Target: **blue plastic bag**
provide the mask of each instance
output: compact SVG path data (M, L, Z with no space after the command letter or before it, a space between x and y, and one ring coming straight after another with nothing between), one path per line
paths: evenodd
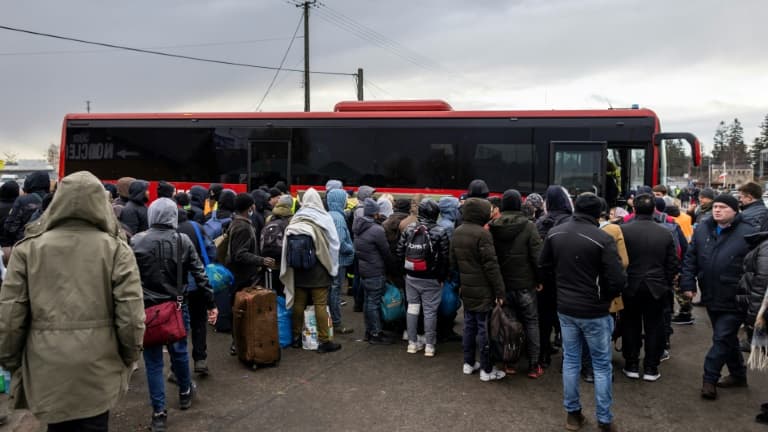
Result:
M400 320L405 316L405 307L401 291L393 284L388 281L385 285L385 291L382 297L381 308L382 317L383 321L390 322Z
M228 290L230 287L234 285L234 276L224 265L212 262L207 252L207 249L200 231L196 223L193 222L192 225L195 231L205 267L205 271L210 284L215 294Z
M286 301L285 297L277 296L277 313L279 337L280 346L283 348L289 347L292 343L292 309L286 309Z
M438 311L439 315L445 317L451 317L457 312L461 304L457 291L458 289L458 284L452 280L448 280L443 285L441 302Z

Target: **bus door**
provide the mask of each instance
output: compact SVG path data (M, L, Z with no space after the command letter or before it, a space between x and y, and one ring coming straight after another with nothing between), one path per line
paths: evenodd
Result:
M274 186L277 181L284 181L288 185L289 171L290 140L257 140L251 139L249 142L249 163L248 168L249 190L255 189L263 185L270 187Z
M550 184L559 184L566 188L573 197L585 192L591 192L604 197L605 189L606 163L607 162L606 141L552 141L550 145Z

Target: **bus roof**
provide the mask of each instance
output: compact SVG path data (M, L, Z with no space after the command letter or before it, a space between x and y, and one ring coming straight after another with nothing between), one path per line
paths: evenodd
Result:
M293 112L219 112L197 113L74 113L65 115L65 120L123 120L160 119L164 120L183 119L317 119L342 118L511 118L622 118L635 117L656 118L656 114L651 109L614 109L592 110L478 110L454 111L450 105L443 101L435 100L423 101L354 101L337 103L335 111Z

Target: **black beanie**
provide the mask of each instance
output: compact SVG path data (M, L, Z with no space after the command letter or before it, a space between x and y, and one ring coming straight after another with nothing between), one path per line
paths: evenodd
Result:
M283 193L286 193L286 195L289 191L287 186L285 182L283 181L277 181L273 187L279 190Z
M680 216L681 212L679 208L680 207L674 206L676 205L666 206L665 212L670 216L675 218Z
M656 202L654 202L656 210L660 212L664 212L666 208L666 203L663 198L659 197L655 197L654 200Z
M409 199L399 198L401 199L396 199L394 205L394 211L397 212L409 214L411 210L411 200Z
M12 202L16 200L20 194L20 187L18 183L14 181L7 181L0 186L0 201L7 202Z
M716 195L713 189L709 188L705 188L699 193L699 198L707 198L711 200L713 200L714 199Z
M157 194L158 198L173 198L173 194L175 189L174 185L164 181L159 181L157 188Z
M282 195L283 194L281 190L278 189L273 187L274 188L270 188L268 192L270 196L270 198L278 197Z
M250 194L244 193L239 193L235 198L235 211L239 213L246 211L251 208L254 204L254 200Z
M522 204L522 199L521 195L518 191L513 189L509 189L503 193L500 209L502 211L520 211Z
M485 181L481 179L474 179L470 184L468 188L467 194L467 198L473 198L471 197L482 198L487 198L489 195L489 189Z
M578 196L574 204L575 212L587 215L599 220L602 209L602 204L599 197L592 193L585 193Z
M722 203L732 208L735 212L739 213L739 203L737 199L728 193L723 193L714 198L713 203Z

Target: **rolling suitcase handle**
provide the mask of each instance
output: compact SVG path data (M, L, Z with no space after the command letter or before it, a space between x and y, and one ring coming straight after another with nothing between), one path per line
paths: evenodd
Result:
M265 276L266 282L266 288L270 290L274 291L273 288L272 269L267 268L266 271L266 278Z

